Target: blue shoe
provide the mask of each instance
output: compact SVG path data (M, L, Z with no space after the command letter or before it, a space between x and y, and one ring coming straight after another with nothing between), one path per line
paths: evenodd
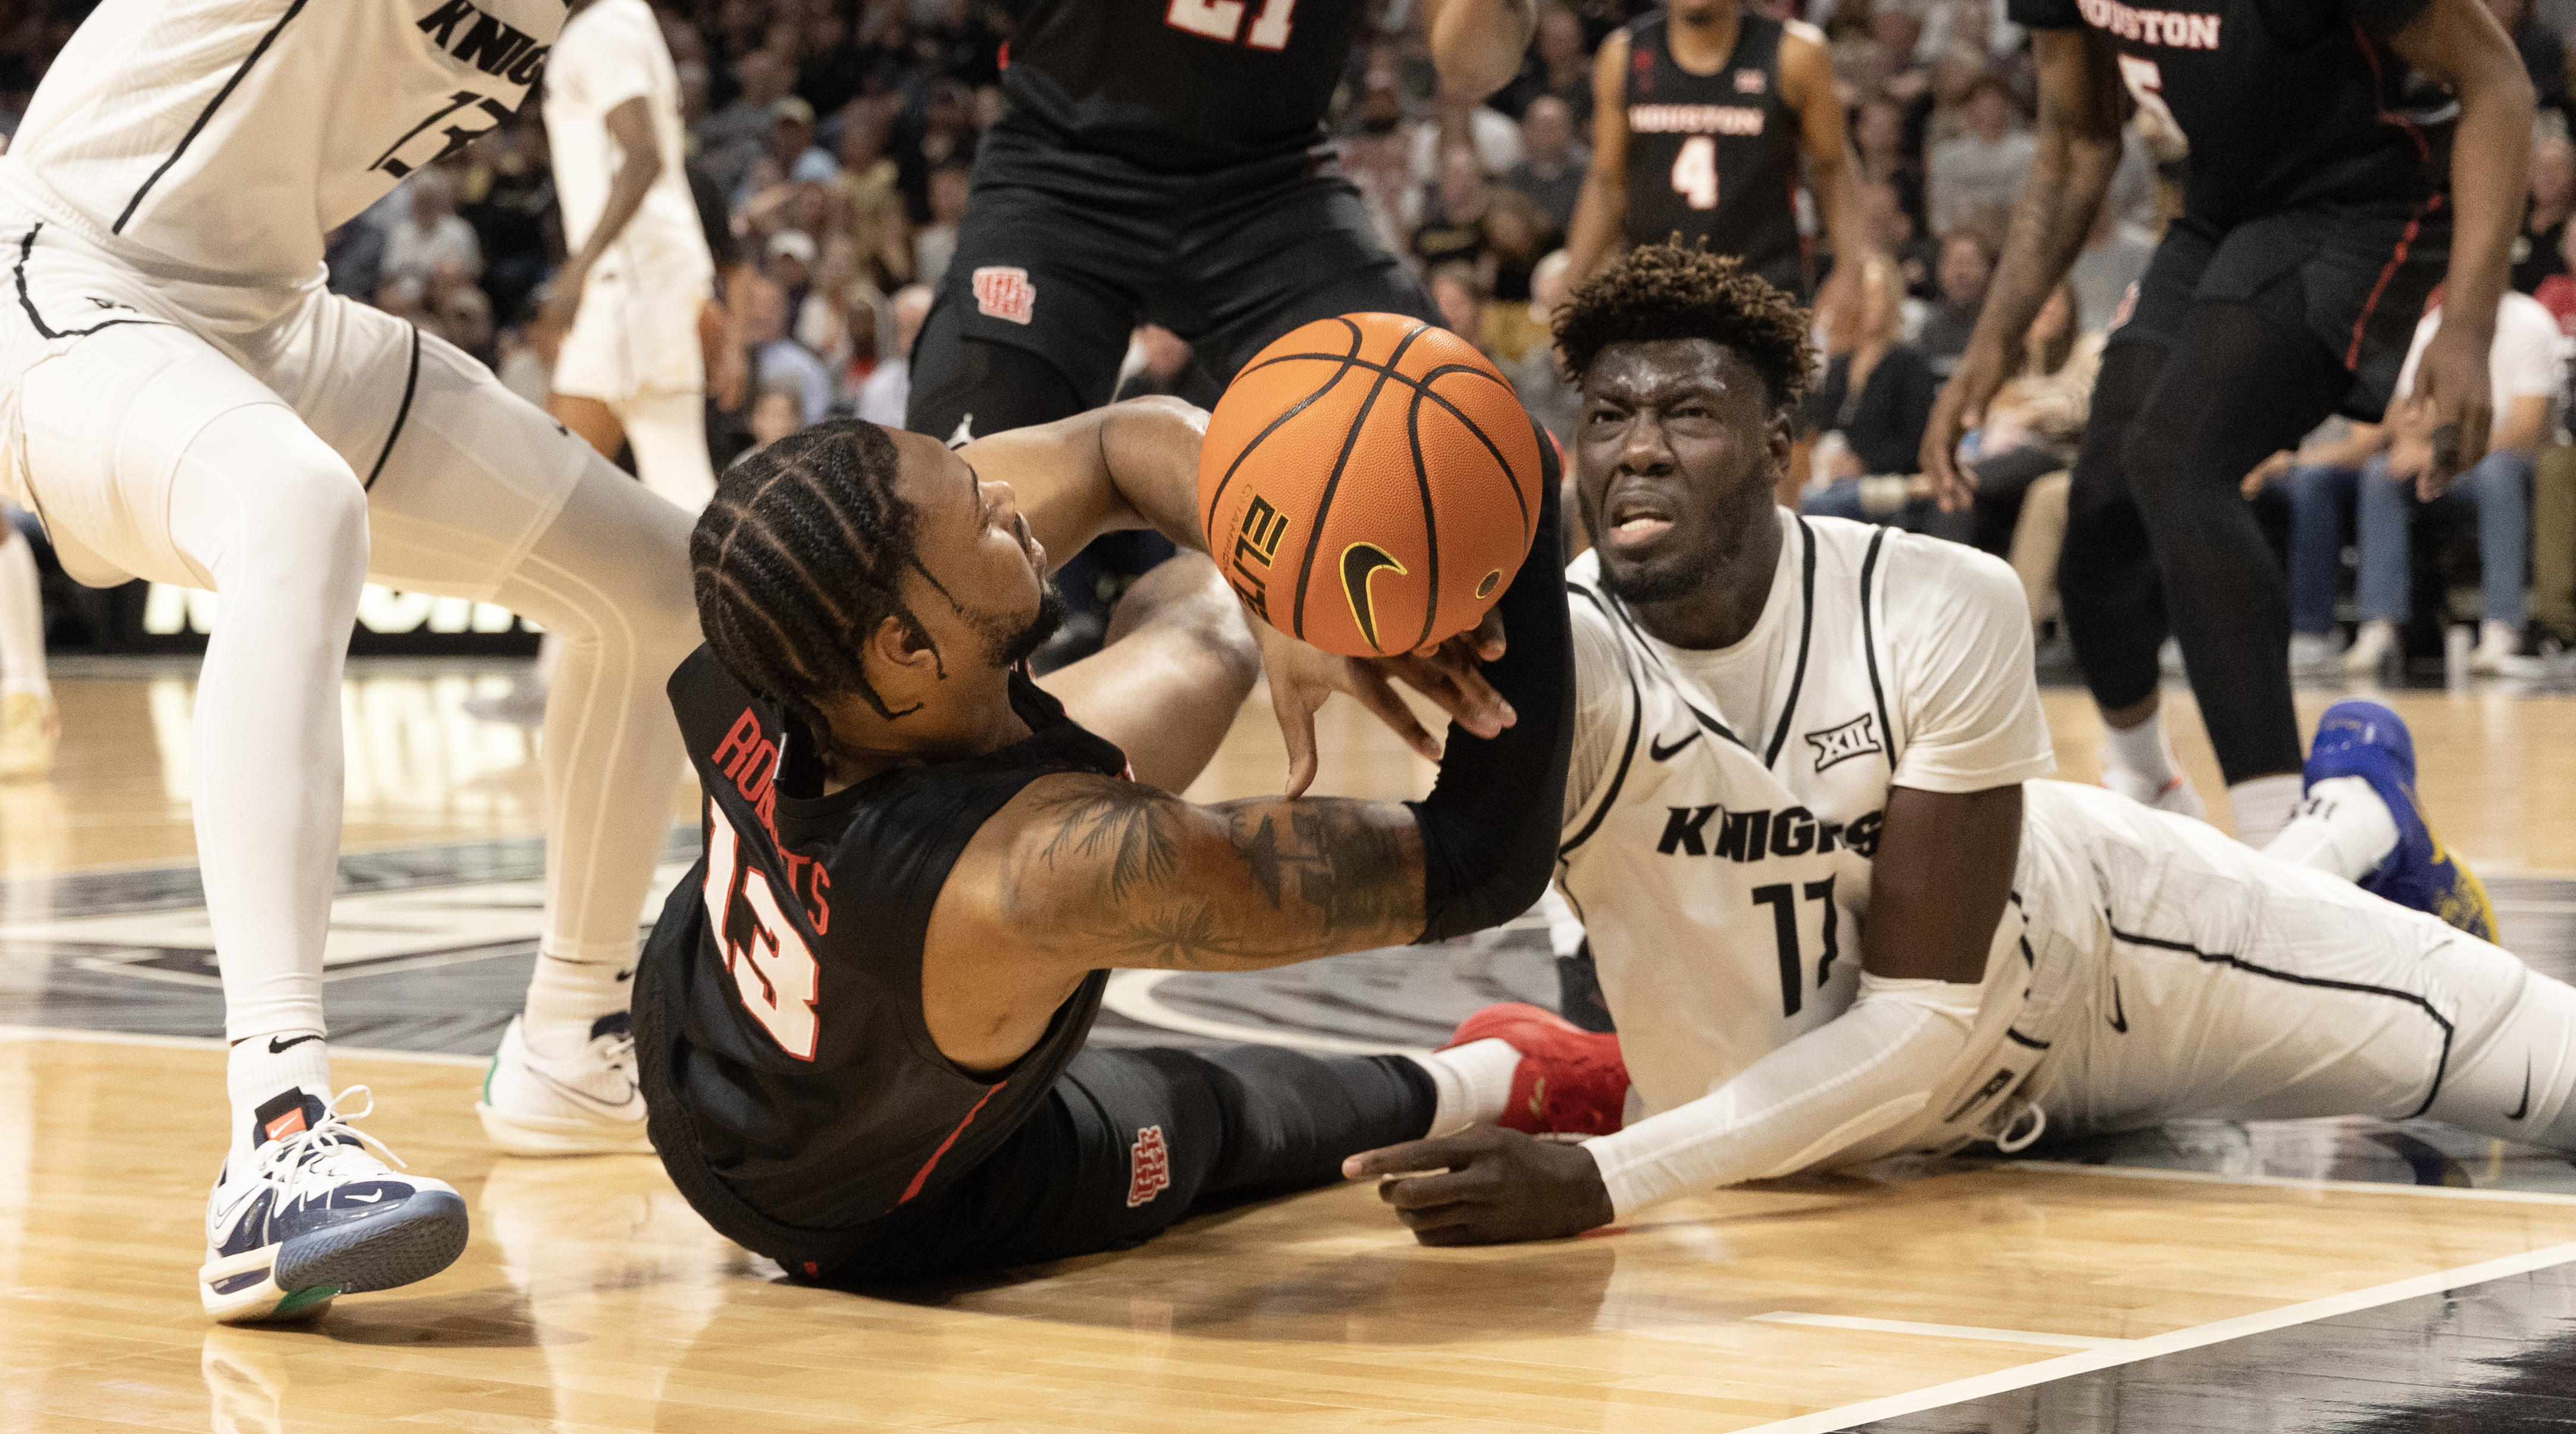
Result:
M467 1209L455 1189L437 1180L397 1174L366 1147L383 1145L351 1127L336 1107L366 1088L352 1087L329 1104L292 1088L256 1111L262 1137L242 1171L229 1158L210 1195L207 1214L207 1255L199 1277L201 1301L209 1316L224 1323L317 1315L339 1294L386 1289L426 1278L444 1269L462 1253L467 1239Z
M2443 845L2424 819L2414 792L2416 765L2410 734L2402 719L2386 705L2369 699L2349 699L2333 705L2322 717L2302 778L2306 787L2333 777L2362 777L2386 805L2399 830L2398 844L2377 870L2361 878L2357 885L2397 904L2429 913L2482 940L2496 940L2497 921L2486 891L2476 875Z

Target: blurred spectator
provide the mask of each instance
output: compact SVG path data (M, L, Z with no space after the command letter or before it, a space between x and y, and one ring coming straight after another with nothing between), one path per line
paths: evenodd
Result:
M1532 296L1522 320L1538 337L1515 361L1496 356L1525 408L1564 445L1572 446L1581 396L1564 378L1551 339L1552 321L1557 307L1563 302L1570 256L1560 248L1542 259L1531 275ZM1494 327L1490 311L1486 325Z
M1530 299L1530 274L1539 260L1553 247L1560 235L1549 227L1534 200L1520 191L1507 188L1490 188L1481 228L1485 249L1479 274L1484 287L1494 300L1518 306Z
M774 161L786 182L800 184L825 184L839 173L839 165L832 155L815 144L815 109L800 96L790 95L775 102L771 108L772 121L766 148L768 157Z
M1412 251L1428 269L1452 262L1477 263L1485 256L1486 242L1483 224L1491 193L1475 156L1464 148L1455 148L1444 154L1437 184L1421 224L1413 236Z
M753 358L755 392L765 395L785 385L797 397L797 427L819 421L828 413L833 400L831 377L821 360L788 335L786 299L780 287L764 277L754 277L744 285L743 335Z
M892 428L901 428L910 391L909 356L936 292L928 285L914 284L899 290L891 299L893 334L890 355L881 358L857 392L856 416Z
M945 167L971 168L979 140L974 123L974 96L965 86L952 80L943 80L932 84L925 107L923 129L916 145L924 164L932 174Z
M806 426L801 417L802 396L799 380L783 374L764 379L757 388L750 415L751 451L758 451Z
M1895 264L1909 296L1909 328L1919 328L1921 303L1936 295L1939 245L1918 231L1913 215L1904 208L1896 185L1873 180L1860 185L1863 210L1874 244Z
M1863 264L1856 309L1847 315L1852 329L1849 349L1829 360L1823 384L1805 405L1804 426L1833 440L1817 444L1822 484L1811 485L1802 506L1807 513L1870 521L1892 521L1913 531L1932 531L1940 523L1928 487L1915 472L1918 452L1940 384L1921 354L1900 340L1902 285L1892 265L1876 260Z
M1486 298L1474 265L1450 261L1431 270L1427 287L1442 318L1443 326L1453 333L1481 346Z
M2561 249L2571 213L2576 213L2576 148L2565 135L2544 129L2533 145L2530 162L2530 185L2526 216L2513 248L2512 287L2524 293L2535 293L2547 278L2568 272Z
M2532 0L2487 0L2488 7L2513 41L2533 85L2537 107L2543 115L2558 115L2557 131L2565 135L2576 114L2571 114L2566 43L2559 31L2539 16Z
M468 148L458 190L458 213L475 231L485 261L480 279L496 316L517 316L549 270L548 223L557 222L550 159L536 107L531 106L514 122L500 126Z
M386 243L384 234L361 217L343 224L326 235L325 261L330 292L363 299L371 297L382 284L382 266Z
M733 76L740 89L732 101L700 123L696 132L701 162L722 191L731 195L742 187L751 169L769 145L773 120L772 107L789 93L795 77L793 63L765 49L753 49L735 62Z
M2009 207L2018 196L2035 156L2035 139L2015 126L2016 114L2010 91L1998 76L1981 73L1969 88L1964 101L1967 132L1930 150L1927 179L1929 215L1934 231L1946 235L1988 207Z
M972 174L965 167L949 166L932 173L930 185L931 223L920 231L915 241L915 272L920 282L936 289L943 278L957 249L959 224L967 210Z
M1995 263L1996 248L1982 231L1965 227L1946 236L1942 242L1937 276L1941 293L1924 321L1917 343L1932 372L1946 379L1973 333Z
M1531 108L1543 99L1552 99L1562 106L1574 126L1589 126L1594 106L1590 70L1597 38L1588 42L1580 16L1563 5L1551 5L1540 12L1531 47L1520 74L1492 101L1496 107L1527 122Z
M1987 406L1984 425L1961 441L1959 458L1976 477L1974 545L2000 556L2010 553L2025 494L2038 479L2070 469L2086 427L2103 338L2079 331L2076 293L2070 284L2061 284L2043 305L2023 339L2017 371Z
M1917 232L1925 230L1924 179L1920 150L1908 146L1903 107L1885 95L1875 95L1861 103L1854 121L1854 141L1862 182L1889 186Z
M1957 49L1980 53L1990 64L2005 64L2021 51L2026 31L2008 19L2005 0L1942 0L1928 10L1915 55L1925 61Z
M438 329L441 336L487 366L497 364L499 356L495 347L491 305L483 290L468 284L454 287L447 292L437 308Z
M868 55L852 34L842 9L835 6L817 6L807 11L804 35L805 48L792 89L820 115L838 111L861 93L868 80Z
M1377 234L1390 252L1407 253L1411 228L1419 221L1421 206L1418 188L1411 181L1412 126L1405 112L1398 75L1390 58L1374 55L1362 76L1358 101L1352 106L1350 128L1342 143L1341 169L1359 191Z
M2576 227L2562 225L2559 244L2561 271L2544 279L2534 291L2534 296L2559 322L2563 334L2576 339L2576 245L2569 242L2576 237Z
M2093 227L2068 276L2076 294L2080 331L2097 333L2107 331L2132 285L2143 276L2155 249L2155 240L2118 218L2114 206L2106 202L2097 213Z
M854 102L840 114L840 172L828 187L833 214L828 223L854 247L860 277L883 293L910 281L914 273L913 242L909 217L898 187L898 166L884 151L893 126L892 107L874 98Z
M779 232L770 239L765 250L764 275L780 289L792 332L811 290L818 250L812 238L803 231L790 229Z
M1577 143L1567 104L1553 95L1542 95L1531 103L1523 117L1523 158L1502 177L1502 184L1531 198L1544 216L1549 234L1560 237L1567 233L1589 164L1589 148Z
M443 263L455 262L469 275L481 272L481 248L472 227L454 213L451 180L445 170L433 167L417 171L406 182L409 209L387 234L382 269L386 277L424 281Z
M1504 175L1520 162L1523 154L1520 127L1509 118L1486 106L1476 106L1465 113L1467 145L1483 175ZM1435 183L1445 165L1448 149L1455 148L1454 123L1425 124L1414 127L1409 158L1413 180L1422 184Z
M973 0L938 0L932 20L923 26L915 48L916 53L930 55L930 67L971 87L991 86L999 79L1001 41L988 22L988 7Z

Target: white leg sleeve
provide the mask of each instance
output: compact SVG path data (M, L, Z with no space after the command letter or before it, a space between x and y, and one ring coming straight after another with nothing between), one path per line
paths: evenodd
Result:
M0 694L26 693L49 694L45 657L44 624L38 571L30 545L12 522L0 528Z
M643 391L612 405L623 427L641 479L648 489L676 505L694 519L713 495L715 483L708 446L703 394L692 392Z

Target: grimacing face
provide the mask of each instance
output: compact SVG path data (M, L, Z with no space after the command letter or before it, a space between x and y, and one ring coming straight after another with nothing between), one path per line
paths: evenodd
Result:
M1003 668L1015 664L1051 636L1064 618L1064 600L1046 576L1046 552L1032 535L1008 482L984 482L961 456L928 436L891 432L901 460L897 488L916 513L916 554L929 579L914 574L913 610L947 660L971 660Z
M1603 582L1629 603L1661 603L1693 593L1743 551L1755 523L1770 524L1775 480L1788 463L1789 427L1759 374L1731 348L1704 338L1614 344L1601 349L1582 379L1583 404L1576 444L1578 501L1600 556Z

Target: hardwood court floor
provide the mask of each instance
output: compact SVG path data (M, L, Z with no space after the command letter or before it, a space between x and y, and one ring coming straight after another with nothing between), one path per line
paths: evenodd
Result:
M1910 1424L1906 1412L2132 1365L2254 1331L2416 1303L2458 1285L2491 1290L2576 1258L2576 1199L2548 1194L2230 1178L2064 1166L1943 1164L1737 1189L1656 1208L1633 1229L1558 1244L1473 1251L1421 1250L1360 1187L1334 1188L1201 1218L1144 1248L988 1281L859 1295L801 1289L705 1229L648 1157L542 1162L495 1157L470 1111L481 1063L464 1057L342 1049L335 1076L373 1087L382 1110L366 1127L468 1198L474 1239L459 1265L420 1286L346 1299L314 1325L269 1331L208 1327L191 1292L205 1188L221 1152L219 1042L31 1028L0 982L0 1431L445 1429L563 1434L626 1430L1821 1430L1884 1417L1888 1428L2079 1428L2032 1420ZM184 678L166 673L65 678L66 758L52 783L0 787L0 853L13 903L58 876L188 859ZM351 848L525 837L537 831L531 735L464 719L455 702L505 679L469 669L369 664L349 688ZM2576 871L2576 776L2562 740L2576 701L2491 694L2401 693L2423 753L2425 799L2447 837L2489 870ZM1356 794L1416 793L1429 771L1352 711L1326 714L1327 787ZM1285 759L1267 710L1253 705L1195 796L1274 791ZM2090 776L2098 734L2079 695L2048 696L2064 776ZM2207 795L2220 791L2186 695L2176 696L2176 742ZM2554 1338L2562 1322L2517 1314L2482 1358ZM2305 1427L2278 1410L2230 1427Z

